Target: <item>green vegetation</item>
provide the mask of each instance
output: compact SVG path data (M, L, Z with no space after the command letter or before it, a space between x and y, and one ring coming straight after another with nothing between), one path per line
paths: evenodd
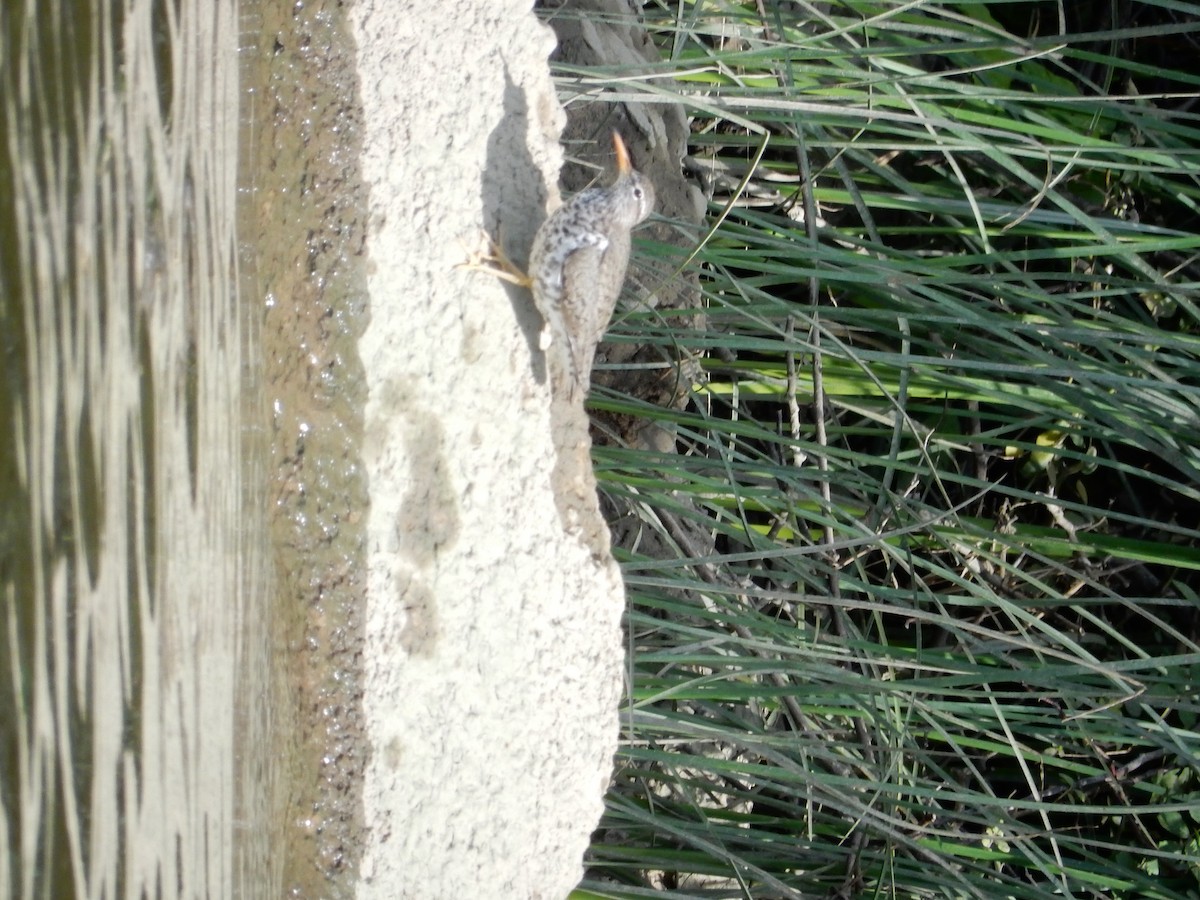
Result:
M694 359L703 373L683 410L666 409L600 388L591 399L596 415L634 417L675 434L675 454L604 442L594 452L628 585L631 686L615 780L578 897L1200 897L1200 73L1171 69L1200 60L1200 7L1174 0L1110 3L656 0L644 12L664 60L653 72L560 70L562 90L576 101L678 103L692 120L691 160L711 191L710 230L693 236L694 255L642 241L642 263L657 256L700 285L707 322L693 325L643 307L618 317L610 337Z

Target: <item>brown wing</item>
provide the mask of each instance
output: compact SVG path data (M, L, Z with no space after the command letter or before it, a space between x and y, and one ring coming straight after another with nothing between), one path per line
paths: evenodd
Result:
M596 346L607 322L598 322L598 311L604 300L602 280L603 264L607 250L596 247L583 247L568 255L563 268L563 295L561 307L565 333L565 348L571 385L585 390L590 382L590 372Z
M622 287L629 254L629 235L620 233L609 237L604 249L593 247L579 249L569 256L564 267L564 285L563 316L570 336L572 367L576 382L586 388L590 383L591 369L597 346L604 335Z

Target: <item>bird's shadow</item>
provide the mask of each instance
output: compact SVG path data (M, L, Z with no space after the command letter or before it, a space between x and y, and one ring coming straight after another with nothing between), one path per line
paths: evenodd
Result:
M482 176L482 203L486 232L516 265L525 270L533 238L545 215L545 189L527 145L529 129L529 109L524 90L513 81L506 64L504 68L503 118L489 135L485 170ZM543 384L546 378L546 359L538 345L543 324L529 289L504 281L519 326L529 346L536 380Z

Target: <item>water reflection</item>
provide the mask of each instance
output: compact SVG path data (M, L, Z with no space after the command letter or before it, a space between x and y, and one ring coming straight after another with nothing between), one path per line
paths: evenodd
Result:
M264 863L272 836L261 820L270 796L264 612L262 453L243 424L259 403L236 242L239 26L236 3L211 0L46 3L16 0L0 9L0 103L4 151L0 156L0 489L0 720L0 894L15 897L278 896L281 877Z

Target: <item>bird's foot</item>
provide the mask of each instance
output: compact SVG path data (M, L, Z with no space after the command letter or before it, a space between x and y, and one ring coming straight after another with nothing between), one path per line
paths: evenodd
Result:
M482 233L484 250L469 251L467 260L456 267L489 273L505 281L523 287L530 287L532 283L530 277L511 261L503 249L501 232L498 227L496 239L492 239L486 232Z

